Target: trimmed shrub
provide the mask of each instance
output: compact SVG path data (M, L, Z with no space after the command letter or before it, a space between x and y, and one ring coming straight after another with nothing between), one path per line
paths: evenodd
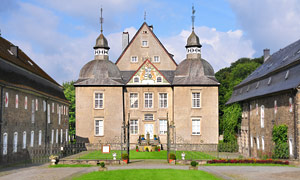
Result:
M195 161L191 161L191 166L196 167L198 164L199 163Z
M123 153L122 156L122 160L128 160L129 158L127 153Z
M100 162L100 165L103 169L105 167L105 163L104 162Z
M169 155L169 159L176 160L176 155L174 153L170 153Z

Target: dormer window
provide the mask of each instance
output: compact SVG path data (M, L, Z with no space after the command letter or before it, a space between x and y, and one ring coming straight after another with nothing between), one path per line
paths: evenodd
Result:
M131 59L132 64L133 63L137 63L138 61L138 57L136 56L132 56Z
M142 47L148 47L148 41L142 41Z
M133 79L134 83L139 83L139 77L134 77L134 81Z
M156 63L160 62L160 57L158 56L154 56L154 61L152 61Z
M162 82L162 78L161 77L157 77L157 83L161 83Z

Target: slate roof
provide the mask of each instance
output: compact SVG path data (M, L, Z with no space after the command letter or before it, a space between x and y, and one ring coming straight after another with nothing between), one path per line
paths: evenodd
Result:
M67 102L67 101L64 95L62 87L54 80L47 74L25 54L22 50L18 48L18 54L17 58L10 50L10 47L15 45L0 36L0 83L27 89L37 91L42 94L52 96L60 99Z
M266 62L259 67L250 75L243 81L235 87L231 98L227 103L228 104L245 100L256 97L278 92L296 88L300 85L300 40L297 41L278 51L271 55L266 61ZM286 78L287 72L288 74L287 78Z

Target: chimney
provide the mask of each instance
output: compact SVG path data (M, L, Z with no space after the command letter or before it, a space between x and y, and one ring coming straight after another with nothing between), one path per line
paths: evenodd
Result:
M17 56L18 58L18 46L11 45L10 50L16 58Z
M263 50L264 56L264 62L266 62L270 56L270 49L265 49Z
M129 42L129 33L127 32L123 32L122 37L122 51L128 46Z
M153 31L153 25L149 25L150 30Z

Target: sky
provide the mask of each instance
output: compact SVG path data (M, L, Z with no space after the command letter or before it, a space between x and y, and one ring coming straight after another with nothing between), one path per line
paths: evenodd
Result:
M195 32L199 36L202 47L202 58L206 59L213 67L216 72L221 69L229 66L233 62L242 57L253 58L263 56L263 49L267 48L271 49L271 54L300 39L300 0L177 0L47 0L0 0L0 27L2 37L17 45L47 73L59 83L78 79L79 73L82 66L94 58L93 49L96 39L100 33L100 8L103 7L104 29L104 34L108 40L110 48L109 55L111 61L115 62L121 53L121 37L123 31L128 31L131 39L144 21L144 13L146 12L146 24L154 26L154 32L169 52L174 55L175 61L179 64L186 56L185 49L186 41L191 32L191 20L192 4L195 8Z

